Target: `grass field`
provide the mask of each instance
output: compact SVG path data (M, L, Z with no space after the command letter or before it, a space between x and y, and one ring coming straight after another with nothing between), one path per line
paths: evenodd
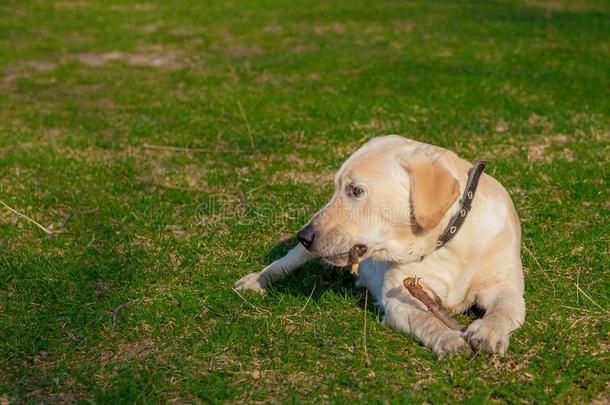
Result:
M324 2L250 0L201 2L31 1L0 0L0 201L54 232L50 235L0 204L0 403L93 401L153 403L177 401L398 402L610 402L610 262L609 258L610 52L610 5L607 1L455 2L342 1ZM452 149L469 160L488 159L488 170L510 191L522 220L527 312L526 324L514 334L505 359L482 356L438 361L429 349L383 325L375 308L364 309L364 293L354 288L350 274L313 263L277 285L267 295L237 294L231 289L235 280L285 253L296 230L330 197L332 173L353 150L374 135L396 133ZM364 356L364 317L370 366Z

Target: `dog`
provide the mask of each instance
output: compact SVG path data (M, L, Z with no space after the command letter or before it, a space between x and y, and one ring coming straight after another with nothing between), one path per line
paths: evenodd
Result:
M355 248L360 262L356 285L368 289L384 313L383 321L392 328L414 336L441 357L474 350L501 355L505 355L511 333L522 325L525 317L524 282L520 251L520 222L510 196L501 184L490 175L478 173L479 179L473 177L473 165L450 150L395 135L388 135L370 140L349 157L335 175L333 197L298 233L299 244L283 257L275 261L261 271L249 274L236 282L235 289L262 291L279 278L317 257L337 266L350 265L350 254ZM451 314L461 313L474 306L484 311L484 315L462 331L449 329L406 290L402 281L408 277L417 277L423 289Z

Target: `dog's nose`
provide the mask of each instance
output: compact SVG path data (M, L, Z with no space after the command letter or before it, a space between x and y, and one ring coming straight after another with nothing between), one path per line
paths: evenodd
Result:
M313 227L309 224L305 226L297 233L297 238L299 241L305 248L310 249L312 245L315 238L315 232Z

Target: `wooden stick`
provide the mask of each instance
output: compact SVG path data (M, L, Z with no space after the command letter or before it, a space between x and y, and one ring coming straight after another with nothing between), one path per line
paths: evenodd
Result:
M403 284L410 294L424 304L430 311L430 312L448 327L453 330L459 331L463 331L465 328L461 325L453 318L435 301L425 292L419 283L419 278L415 277L408 277L403 280Z
M350 271L352 275L358 275L359 267L359 254L358 250L359 250L357 245L355 245L351 250L349 253L348 262L351 266Z

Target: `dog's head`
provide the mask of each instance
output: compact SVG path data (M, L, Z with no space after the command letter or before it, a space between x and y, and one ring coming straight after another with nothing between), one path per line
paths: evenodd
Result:
M343 165L335 177L335 189L330 202L317 213L298 233L298 239L309 250L332 263L341 266L348 264L350 251L357 245L359 256L404 263L415 260L430 251L439 232L434 232L459 195L459 183L443 164L447 150L396 136L386 136L371 140L354 153Z

